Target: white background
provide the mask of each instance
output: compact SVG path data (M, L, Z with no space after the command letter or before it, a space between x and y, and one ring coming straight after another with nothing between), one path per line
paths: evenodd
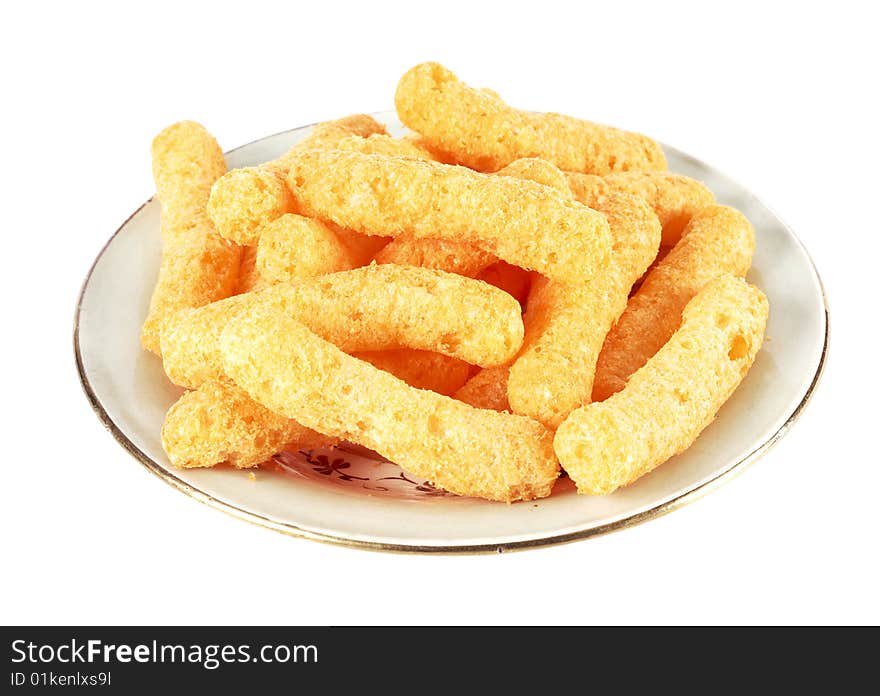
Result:
M801 3L555 3L329 3L266 3L249 0L222 10L219 4L35 3L0 10L2 181L2 430L0 620L4 623L421 623L880 622L878 603L878 394L877 287L880 172L877 23L859 3L837 2L826 11ZM155 132L185 117L203 122L226 149L290 127L348 114L390 109L397 79L411 64L438 59L474 85L492 86L516 107L560 111L641 131L696 155L750 187L797 232L814 257L827 289L832 319L831 359L814 399L793 431L764 459L715 493L678 512L626 531L571 545L500 556L440 557L376 554L289 538L235 520L175 492L125 454L93 415L78 384L70 343L75 299L89 265L109 235L153 191L148 147Z

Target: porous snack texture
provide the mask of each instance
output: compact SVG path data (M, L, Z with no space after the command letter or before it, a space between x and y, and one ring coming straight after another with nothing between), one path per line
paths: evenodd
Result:
M545 185L505 176L490 176L459 167L427 161L336 151L309 151L294 160L287 179L301 214L323 219L364 234L416 238L438 238L471 243L510 263L564 281L574 282L588 278L605 268L610 247L610 233L604 216Z
M575 482L580 493L602 495L632 482L691 445L744 378L762 344L769 308L766 298L760 290L733 275L725 275L710 282L686 305L680 326L662 348L630 378L624 389L603 402L586 405L572 412L556 431L554 446L562 466Z
M274 412L294 419L323 434L348 440L369 448L399 464L405 470L452 492L508 502L548 496L559 470L552 448L552 433L536 421L524 417L475 408L430 391L416 389L388 373L339 350L278 309L253 314L245 312L237 316L222 333L221 344L225 371L254 399Z
M223 154L213 137L200 124L190 121L182 121L166 128L154 139L152 147L153 174L161 207L160 217L161 223L162 257L157 282L152 294L148 313L142 328L141 341L145 349L160 355L160 336L165 320L181 308L201 306L235 293L238 282L241 251L239 247L224 240L215 231L206 214L206 205L211 184L227 170Z
M404 124L416 131L434 148L454 158L456 162L480 171L496 171L517 159L525 157L540 157L565 170L597 174L631 170L666 170L666 160L660 145L646 136L554 113L534 113L513 108L502 101L497 95L465 85L451 71L436 63L423 63L409 70L399 81L395 97L397 112Z

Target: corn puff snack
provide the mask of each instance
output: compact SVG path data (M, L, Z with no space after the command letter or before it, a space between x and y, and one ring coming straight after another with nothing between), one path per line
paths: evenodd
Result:
M466 362L437 353L426 351L403 348L382 351L353 353L353 356L365 361L382 370L388 372L415 388L428 390L449 396L462 387L468 378L470 367Z
M552 434L538 423L524 417L477 409L433 392L414 388L390 374L346 354L289 316L282 308L266 304L237 315L222 333L221 346L225 371L256 400L274 412L296 420L327 435L342 438L374 450L399 464L402 468L451 492L503 501L527 500L549 495L559 470L552 448ZM277 341L275 334L285 335L285 341Z
M519 303L506 293L485 283L439 271L395 265L373 265L292 284L280 284L256 293L241 295L192 311L181 312L170 320L163 334L164 366L170 380L182 386L195 388L206 380L222 377L218 341L222 328L244 309L253 312L259 306L274 305L347 352L384 350L405 347L436 352L473 364L488 366L502 364L512 359L522 344L523 327Z
M288 213L265 225L259 240L256 262L256 271L263 284L272 284L317 276L353 268L354 264L347 248L332 229L319 221Z
M577 485L579 493L602 495L629 484L691 445L744 378L761 346L769 309L764 293L743 280L728 274L711 281L685 307L680 326L667 343L640 369L632 375L624 389L603 402L590 404L574 411L559 427L554 440L554 448L562 465Z
M466 169L428 161L337 151L308 151L295 160L287 178L299 210L307 216L320 218L363 234L401 236L409 238L435 238L469 242L510 263L567 283L585 280L606 266L611 236L604 216L539 183L502 176L486 176Z
M507 390L509 367L505 365L491 368L483 368L474 375L459 389L453 394L454 398L476 408L500 411L510 411L510 407L507 394Z
M172 464L179 468L208 467L224 463L239 468L249 468L261 464L274 454L287 448L311 448L330 445L333 440L312 431L287 418L275 414L251 399L245 392L227 379L207 381L196 390L186 393L173 405L166 415L162 431L162 444Z
M402 123L419 133L436 149L453 156L456 162L480 171L494 172L521 157L540 157L565 170L596 174L618 171L665 170L667 161L660 146L648 137L554 113L537 114L512 108L491 94L466 86L450 71L436 63L423 63L409 70L399 81L395 98L396 108Z
M644 272L656 254L660 240L660 222L643 198L624 194L609 194L597 208L607 217L613 239L611 257L607 270L587 283L565 284L539 277L533 282L524 319L525 337L522 350L511 366L507 384L507 396L513 412L531 417L554 429L576 408L590 401L597 360L608 331L626 307L631 286Z
M292 200L284 180L290 161L300 153L311 148L334 147L340 142L353 136L363 138L373 134L384 134L386 129L367 115L356 115L315 126L309 136L297 143L286 153L277 159L255 167L246 167L233 170L220 177L211 189L208 204L208 213L213 224L221 236L240 245L253 246L258 242L261 228L266 224L286 213L293 212Z
M432 268L475 278L490 266L498 261L493 255L471 244L443 239L417 239L400 238L393 240L374 257L377 263L392 263ZM571 194L566 177L558 168L546 161L535 158L525 158L515 161L497 173L525 180L530 180L552 187L570 198Z
M692 178L668 172L621 172L600 176L568 172L564 175L576 200L587 205L600 202L611 193L618 192L642 196L649 204L657 215L662 226L661 247L671 247L678 242L686 225L699 210L716 202L714 196L704 184Z
M680 241L645 278L637 293L633 295L619 320L607 336L598 361L593 392L593 401L601 401L623 388L628 378L666 343L680 324L682 309L711 280L728 273L743 277L750 266L755 244L754 231L750 223L739 211L726 206L712 205L702 210L691 219Z
M142 330L141 340L144 348L158 354L161 329L166 318L181 308L196 307L227 297L235 291L239 275L240 249L217 236L204 211L212 182L226 170L223 154L216 142L201 125L188 121L175 124L165 129L154 139L152 147L153 172L161 205L162 259L158 278Z

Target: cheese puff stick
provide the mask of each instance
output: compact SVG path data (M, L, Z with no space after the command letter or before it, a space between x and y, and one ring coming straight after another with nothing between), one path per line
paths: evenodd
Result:
M332 229L319 221L289 213L269 223L263 228L258 247L256 266L261 283L270 284L317 276L353 268L354 264L347 249Z
M633 482L692 444L744 378L761 345L769 309L765 296L755 287L732 275L724 275L707 284L684 308L681 325L671 338L643 367L633 374L625 388L604 402L586 405L573 412L559 427L554 440L554 448L563 467L575 482L579 493L602 495Z
M495 256L471 244L443 239L416 239L400 238L390 242L375 257L376 263L392 263L438 269L474 278L498 260ZM559 191L567 197L571 197L571 192L565 175L551 163L535 158L526 158L515 161L496 174L534 181L549 186Z
M252 246L241 247L241 257L238 282L235 294L249 292L256 288L259 284L259 274L256 266L258 247Z
M436 352L482 366L502 364L512 359L522 343L523 328L519 303L506 293L485 283L444 272L407 266L372 265L352 270L323 276L294 284L279 284L258 292L241 295L192 311L182 312L170 319L162 337L164 367L170 379L181 386L196 387L204 381L222 376L219 354L218 338L224 326L244 309L252 312L257 305L274 305L347 352L383 350L404 347Z
M302 154L292 165L287 179L301 214L323 219L364 234L446 239L471 243L510 263L560 280L573 282L587 279L606 264L610 245L610 234L604 216L544 185L505 176L486 176L464 168L427 161L347 152L314 150Z
M576 200L592 207L593 203L601 201L612 192L619 192L639 195L646 199L657 215L662 226L661 246L670 247L678 242L685 227L696 212L715 202L714 194L703 184L692 178L668 172L623 172L599 176L566 172L567 181Z
M477 408L499 411L509 411L510 407L507 394L507 388L509 368L507 365L482 369L473 376L459 389L453 394L454 398L465 403Z
M516 159L524 157L542 157L564 170L598 174L630 170L666 170L666 160L660 145L645 136L554 113L535 113L514 109L496 97L462 84L453 73L437 63L423 63L409 70L399 81L395 97L396 108L402 123L419 133L438 150L453 155L458 163L482 171L496 171Z
M466 362L437 353L403 348L382 351L353 353L354 357L364 360L378 368L392 374L413 387L432 391L449 396L461 387L468 378L470 367Z
M219 179L212 189L208 205L208 213L217 230L223 237L240 245L252 246L258 243L261 229L268 223L293 209L293 200L281 174L270 167L259 166L234 169Z
M301 448L308 449L331 444L334 440L318 434L290 419L277 415L251 399L244 391L227 379L207 381L196 390L184 394L167 412L162 431L162 445L172 464L178 468L209 467L223 463L239 468L249 468L261 464L274 454L288 448Z
M216 141L204 127L194 121L182 121L169 126L159 133L152 142L152 170L160 206L162 231L173 236L204 220L206 215L206 205L212 184L226 173L227 167L222 151Z
M626 307L631 286L644 272L656 255L660 239L660 225L656 215L642 198L625 194L609 194L597 209L606 215L610 226L613 242L610 262L606 271L586 283L564 284L539 277L533 283L524 317L525 337L522 349L510 368L506 394L513 412L531 417L555 429L570 412L590 400L598 357L608 331Z
M292 200L284 180L290 161L300 153L311 148L334 147L341 141L355 136L363 138L373 134L384 134L386 129L369 116L357 115L334 121L316 125L309 136L295 144L290 150L279 158L255 167L246 167L233 170L220 177L211 189L208 204L208 213L220 236L242 245L254 245L258 242L260 230L264 225L288 212L293 212Z
M416 389L388 373L347 354L308 330L280 307L268 304L249 309L233 319L223 332L221 342L224 369L252 398L276 413L291 418L329 436L336 437L370 448L400 465L403 469L453 493L509 502L548 496L559 472L552 446L552 433L538 423L524 417L478 409L430 391Z
M162 257L159 274L142 331L141 339L144 349L160 354L159 337L166 318L181 308L200 306L231 295L235 290L239 275L240 249L217 235L204 212L211 184L225 169L225 160L217 143L203 127L193 122L181 122L166 128L155 139L152 146L153 172L161 205Z
M710 280L727 273L743 277L750 266L755 244L754 231L750 223L739 211L726 206L712 205L696 214L686 228L681 240L645 277L638 291L631 297L625 310L607 336L598 360L592 398L596 401L601 401L623 388L628 378L666 343L680 324L682 309Z

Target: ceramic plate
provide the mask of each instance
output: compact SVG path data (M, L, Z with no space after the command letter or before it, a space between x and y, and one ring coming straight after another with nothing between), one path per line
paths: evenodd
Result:
M181 392L165 378L159 358L142 350L138 339L160 261L159 203L153 198L132 214L101 251L85 281L77 307L74 340L77 364L86 394L104 424L129 453L166 482L197 499L243 519L292 535L355 546L398 551L500 551L576 540L647 520L692 500L756 459L787 431L807 401L821 373L827 346L827 310L819 277L805 249L791 231L751 193L701 161L666 146L670 169L706 182L720 201L742 210L756 227L757 247L749 279L766 291L771 307L766 341L745 381L691 448L629 487L604 497L577 496L569 480L561 479L549 499L508 505L449 495L401 471L397 466L359 449L280 453L271 465L252 473L220 467L202 470L172 469L160 445L160 431L165 413ZM267 137L227 154L229 168L254 165L278 156L309 132L309 126ZM391 111L375 115L397 136L405 131Z

